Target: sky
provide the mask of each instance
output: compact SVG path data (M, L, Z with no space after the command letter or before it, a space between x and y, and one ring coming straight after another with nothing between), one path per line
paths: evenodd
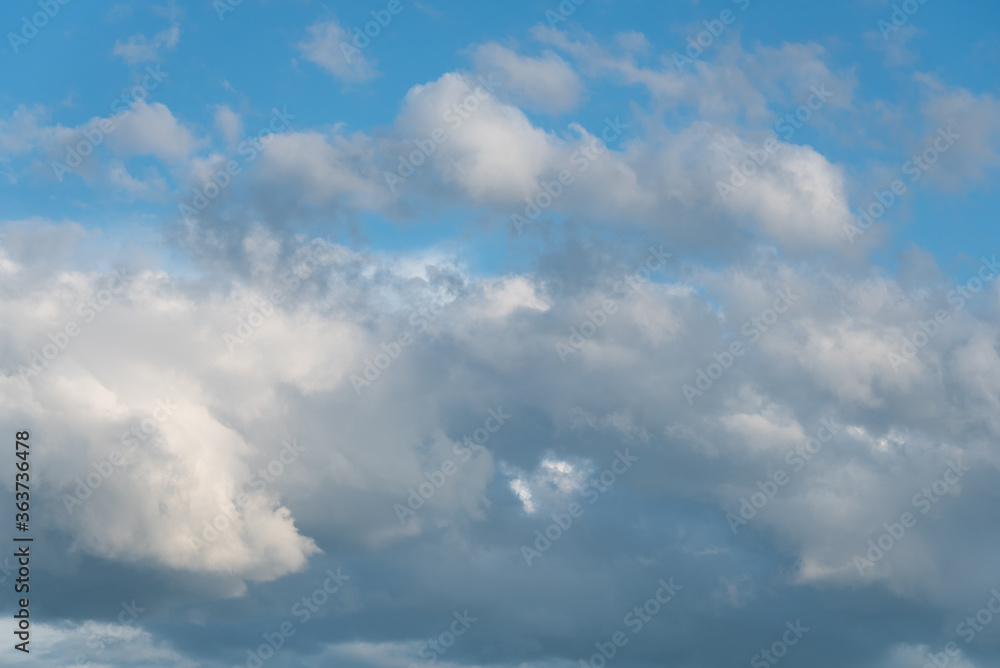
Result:
M482 4L450 0L105 2L11 0L0 11L0 418L3 515L11 539L30 536L30 589L16 593L19 541L0 551L0 610L14 631L20 609L30 611L28 643L6 630L2 666L117 668L644 668L648 667L987 668L1000 664L999 522L1000 308L996 181L1000 164L1000 7L988 1L854 0L838 4L751 0L521 0ZM29 519L17 515L21 479L28 483Z

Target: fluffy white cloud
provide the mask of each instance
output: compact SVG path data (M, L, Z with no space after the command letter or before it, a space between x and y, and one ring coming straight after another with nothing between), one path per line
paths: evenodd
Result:
M109 143L115 151L122 155L151 155L169 162L175 162L187 158L196 147L197 142L190 131L176 118L167 106L159 102L148 103L140 100L127 116L123 114L119 116L117 128L108 138Z
M396 123L401 135L419 140L432 137L435 129L446 132L448 139L435 150L433 161L444 182L457 185L474 202L515 202L533 192L539 179L553 164L557 156L555 139L532 124L520 109L501 102L477 82L470 82L458 74L446 74L435 82L414 87L407 93L402 111ZM454 108L458 104L463 105L460 112Z

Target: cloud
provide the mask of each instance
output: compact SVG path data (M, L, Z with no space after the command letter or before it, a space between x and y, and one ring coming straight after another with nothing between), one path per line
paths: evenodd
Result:
M918 55L915 50L910 49L907 44L910 40L922 34L921 30L914 25L905 25L893 32L891 38L886 40L879 31L869 31L864 34L865 40L870 49L884 52L884 62L887 67L901 67L913 65L918 60Z
M493 201L515 202L534 190L539 179L557 160L556 140L541 129L534 127L522 111L516 107L501 102L481 87L477 96L475 86L460 75L450 73L433 82L411 88L404 99L402 111L396 123L402 136L420 139L431 135L435 129L448 129L449 140L436 150L433 161L445 183L454 184L471 199L478 202ZM449 113L449 108L467 99L471 93L478 104L473 112L467 112L465 120L455 112Z
M180 29L178 25L174 25L157 33L151 39L142 34L133 35L126 42L116 41L113 51L113 55L120 57L129 65L163 60L164 52L174 48L180 40Z
M117 190L127 193L130 197L149 200L163 198L168 192L166 181L154 171L147 182L136 178L129 173L123 163L119 161L112 161L108 167L107 175L111 186Z
M484 74L497 73L504 84L504 91L509 93L522 106L530 110L537 110L555 114L566 113L576 108L583 92L583 85L578 76L566 62L552 51L546 51L538 58L522 56L496 43L479 45L473 55L477 69Z
M32 625L31 652L17 662L29 668L62 664L70 656L72 661L85 660L116 668L131 666L151 667L169 662L169 665L189 667L194 665L183 653L167 647L150 632L142 627L147 620L142 618L142 612L136 617L131 614L133 610L145 610L139 605L132 607L133 601L125 601L109 610L110 620L106 621L94 619L68 624L36 622ZM123 624L114 619L120 614L129 623Z
M1 420L32 427L49 446L36 464L47 475L42 520L75 559L90 558L124 569L146 568L179 587L210 575L215 583L200 599L242 595L238 605L263 606L259 584L279 578L289 604L310 592L323 569L348 562L357 588L297 637L294 655L337 654L343 642L401 642L433 633L435 620L466 608L494 621L481 639L451 655L457 664L473 662L481 641L521 635L533 641L508 649L512 662L572 661L614 631L613 618L581 602L601 594L624 615L667 572L704 597L676 609L692 623L640 641L651 655L669 657L674 642L720 618L734 624L740 643L755 642L799 612L780 602L762 620L753 603L774 587L798 587L807 608L841 586L860 592L841 611L821 612L815 624L838 624L842 637L868 637L856 616L886 592L938 615L978 608L989 566L968 556L997 549L963 518L971 509L989 520L996 407L996 288L994 284L897 372L887 355L944 297L933 284L915 293L889 278L829 273L834 265L780 260L771 248L753 248L723 267L691 262L670 268L662 282L641 282L625 297L615 289L635 248L625 240L547 251L535 267L498 277L476 276L446 254L403 254L399 259L309 243L256 226L239 234L239 256L205 264L200 276L140 265L109 239L98 255L107 266L125 265L134 280L87 324L77 309L106 286L103 273L75 268L80 230L70 226L8 225L4 249L11 268L0 301L3 321L20 323L2 339ZM956 458L972 468L876 569L860 575L851 560ZM498 406L512 418L405 524L393 509L447 460L459 463L462 444ZM70 517L63 497L123 446L121 435L149 419L157 426ZM529 569L518 550L575 500L586 513ZM84 331L25 388L17 369L72 318ZM680 390L737 337L749 348L692 406ZM791 479L737 535L725 519L778 467ZM884 646L909 642L909 633L896 629L875 647L848 642L839 650L801 648L816 665L868 660ZM640 464L590 505L581 486L626 447ZM613 315L564 363L554 348L609 298L618 301ZM842 428L800 471L785 459L831 415ZM777 290L791 287L795 305L750 343L742 325L771 307ZM413 338L371 382L359 395L351 380L405 331ZM309 448L262 489L252 482L292 437ZM226 508L229 526L198 552L189 545ZM707 662L739 658L740 648L698 641ZM234 628L214 639L221 652L243 653L244 634ZM287 137L289 156L310 142L327 161L337 145ZM378 593L389 574L407 583L391 601ZM504 578L505 592L476 583L486 571ZM277 629L288 606L259 612ZM166 421L154 417L158 399L177 406ZM578 613L573 625L559 615L568 597ZM629 566L611 573L599 566L609 558ZM393 619L392 627L365 625L368 618ZM226 334L246 338L228 349ZM583 267L589 281L568 280ZM984 434L957 441L955 431Z
M667 224L661 211L674 210L668 229L676 245L741 245L748 236L775 242L788 252L805 253L832 248L845 255L862 251L844 243L843 225L850 220L846 171L792 133L770 138L784 115L766 108L764 100L799 106L820 86L829 93L809 123L831 128L827 115L850 110L854 83L851 74L834 75L824 62L825 50L815 45L788 45L745 52L736 44L725 48L716 62L700 63L697 72L641 69L626 56L616 56L590 38L575 42L557 31L540 31L539 37L569 54L593 75L615 71L675 104L694 105L706 119L675 126L627 107L586 128L572 121L561 129L549 129L533 122L515 102L541 91L558 91L563 103L576 98L582 85L570 66L551 51L538 58L522 57L494 43L477 48L476 60L500 67L507 82L453 72L410 89L392 126L385 131L344 133L342 126L294 131L275 136L250 170L255 189L242 205L273 221L313 207L340 213L368 209L400 217L449 205L484 207L506 226L529 209L562 172L570 176L569 195L555 198L531 233L539 233L551 215L660 229ZM109 142L119 155L154 155L173 164L188 159L200 144L162 103L141 104ZM241 126L234 111L217 106L214 121L232 143ZM223 212L233 193L227 192L205 215L204 225L224 226ZM749 177L733 176L769 141L776 141L764 165L751 165ZM734 115L737 108L750 109L751 127L742 126ZM340 29L324 24L311 27L312 34ZM186 171L194 173L205 156L198 156ZM722 192L736 180L746 181L733 192ZM878 243L877 234L865 236L865 245ZM691 99L682 98L685 90L698 91Z
M926 172L929 179L946 190L953 191L974 186L985 180L987 173L1000 164L1000 102L989 93L977 94L960 87L948 87L932 76L918 73L915 78L922 86L925 97L921 111L927 122L929 131L914 153L922 153L932 146L939 130L951 129L959 136L955 143L955 149L942 152L936 166L929 168Z
M235 112L227 105L218 105L216 108L214 121L216 126L222 133L228 143L233 145L240 139L243 134L243 123L240 115Z
M175 162L183 160L189 156L198 143L190 131L176 118L168 107L162 103L139 101L129 115L122 117L114 133L108 136L109 145L120 155L150 155L169 162Z
M306 38L298 44L299 51L306 60L315 63L340 80L347 82L363 82L382 75L377 69L377 61L368 59L353 45L353 36L348 34L335 20L316 23L306 29Z
M48 121L48 115L44 108L39 106L29 107L20 104L11 114L8 119L0 119L0 146L3 150L0 160L8 161L12 156L30 151L47 135L51 134L44 124Z
M856 80L852 71L832 72L825 61L828 57L824 48L815 43L795 44L784 43L780 48L759 45L746 50L737 39L727 40L720 44L714 58L699 59L695 65L679 68L667 57L651 67L638 65L636 55L630 48L623 53L615 53L588 34L572 37L567 33L550 27L538 26L531 31L536 40L569 55L583 74L593 77L611 78L642 86L666 109L695 108L700 119L710 122L731 122L740 117L753 124L773 123L774 111L768 104L801 104L809 86L823 84L832 89L831 108L849 108Z
M942 265L925 249L877 245L892 270L861 263L840 232L867 174L836 145L869 111L850 70L838 70L818 44L748 47L734 40L683 72L652 56L641 34L616 35L608 46L587 35L536 31L554 51L528 58L490 42L473 57L511 77L496 87L467 72L449 71L408 89L391 124L359 131L336 121L273 133L195 222L166 213L167 227L143 229L158 246L117 229L33 219L3 223L0 264L0 419L9 433L28 426L38 443L37 528L64 560L37 563L40 608L61 615L38 620L47 666L70 662L125 597L152 601L148 617L95 660L114 665L230 666L286 621L336 567L352 575L281 651L289 663L406 666L464 610L485 621L436 660L449 665L576 667L669 577L685 587L646 634L629 635L629 660L638 665L739 665L797 618L816 629L793 651L804 666L893 668L927 662L988 599L1000 541L981 527L995 526L1000 394L1000 289L974 261ZM254 111L210 105L201 126L217 128L204 138L164 104L143 102L124 119L74 185L119 198L186 198L226 164ZM886 135L902 145L949 121L967 142L942 157L936 184L959 189L986 179L995 163L993 98L922 76L917 134ZM5 166L29 175L103 119L65 128L39 107L23 106L0 120ZM566 113L597 78L643 88L642 103L626 99L604 119L538 120L526 112ZM774 126L822 84L834 93L799 132L782 133ZM856 562L906 511L918 520L863 572ZM591 482L625 450L639 459L625 476L594 497ZM509 223L543 191L551 199L521 235ZM994 648L981 640L955 664L989 666ZM552 544L529 566L521 550L541 536ZM339 48L340 31L318 23L310 31ZM574 177L561 196L546 190L564 169ZM643 264L653 248L674 254L656 270ZM969 468L957 483L938 483L955 461ZM386 177L407 161L419 164L390 189ZM490 410L511 416L483 439ZM110 292L112 268L130 277L123 289ZM585 510L565 524L570 503Z

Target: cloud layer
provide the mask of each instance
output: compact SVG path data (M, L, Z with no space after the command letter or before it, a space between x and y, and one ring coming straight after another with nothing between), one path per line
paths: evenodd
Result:
M969 643L961 622L992 600L998 454L1000 266L992 249L973 247L949 267L915 244L889 246L898 229L871 206L907 211L924 192L961 197L991 181L998 149L995 98L921 74L906 79L917 101L908 114L860 94L858 76L815 42L746 45L735 35L683 69L636 32L605 41L578 30L539 26L529 48L490 40L467 49L470 67L441 71L401 91L386 124L365 128L295 110L212 99L203 115L154 99L123 98L119 108L64 126L49 108L24 104L0 118L0 163L11 181L82 189L165 209L138 224L155 242L145 245L133 230L44 217L7 218L0 226L0 420L9 433L31 426L37 531L46 540L36 571L53 585L40 604L37 665L63 665L80 652L105 665L229 666L248 662L276 632L285 639L269 665L408 666L414 664L562 667L587 662L618 632L621 665L716 666L751 661L791 628L809 627L788 664L890 668L926 663L956 641L949 665L978 668L995 664L998 632L986 623ZM344 49L350 32L332 18L307 26L289 48L343 83L375 85L376 58ZM116 44L114 54L142 68L179 41L176 32ZM957 135L912 181L904 162L933 143L943 127ZM628 88L619 108L584 109L606 85ZM407 243L375 245L368 232L387 225ZM86 158L63 173L52 167L83 147ZM864 160L847 161L844 151L864 145ZM878 253L892 255L891 268L868 262ZM886 129L877 141L853 127Z

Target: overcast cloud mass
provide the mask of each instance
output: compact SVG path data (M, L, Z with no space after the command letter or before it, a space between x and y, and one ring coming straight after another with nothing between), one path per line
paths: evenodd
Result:
M844 3L743 0L591 0L296 2L185 0L165 4L21 0L4 3L0 133L0 466L7 539L31 534L30 593L16 593L18 542L0 551L5 666L132 668L644 668L648 667L989 668L1000 665L1000 469L1000 241L995 190L1000 162L1000 8L983 0L854 0ZM30 432L30 533L15 525L16 434ZM14 649L20 597L30 597L30 654Z

